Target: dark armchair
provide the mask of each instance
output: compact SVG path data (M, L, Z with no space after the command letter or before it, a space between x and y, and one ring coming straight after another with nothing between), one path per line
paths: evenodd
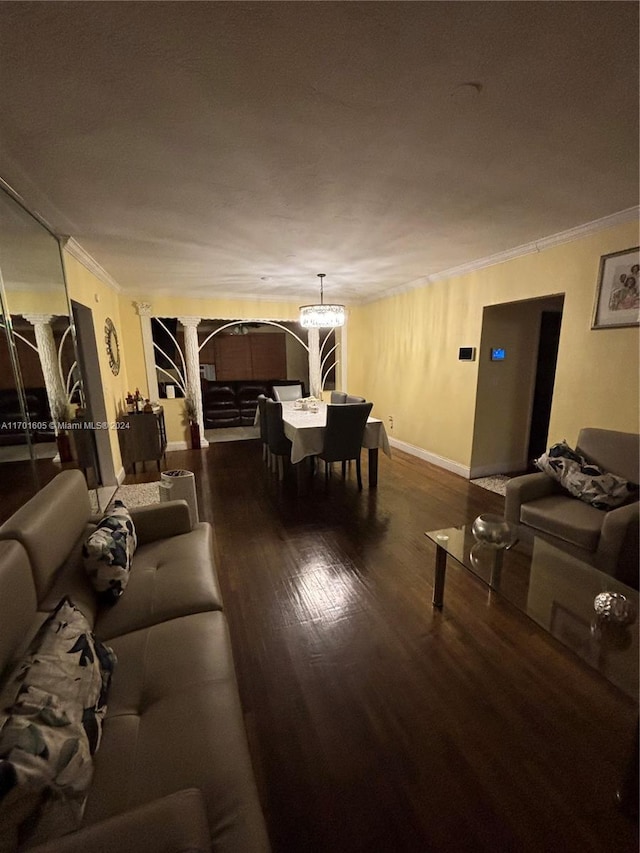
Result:
M346 469L346 461L356 459L358 490L362 489L361 465L360 458L364 431L373 403L357 403L350 405L341 404L327 405L327 418L323 449L319 456L325 463L325 478L329 477L331 463L338 461L343 462L342 471L344 477Z
M635 501L610 510L599 509L573 496L547 474L540 472L513 478L507 484L505 504L505 516L508 521L531 528L538 535L559 547L631 586L638 588L640 504ZM576 450L603 470L637 483L640 464L640 437L636 434L585 427L579 434Z

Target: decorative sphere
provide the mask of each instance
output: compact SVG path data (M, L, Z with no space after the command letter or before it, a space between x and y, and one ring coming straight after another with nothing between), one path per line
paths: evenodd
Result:
M472 525L472 532L477 541L496 549L506 548L513 544L516 535L514 527L501 516L494 514L489 513L479 515L474 521Z
M631 624L635 619L636 614L632 603L623 594L607 592L597 594L594 600L594 609L599 618L604 621L615 622L622 625Z

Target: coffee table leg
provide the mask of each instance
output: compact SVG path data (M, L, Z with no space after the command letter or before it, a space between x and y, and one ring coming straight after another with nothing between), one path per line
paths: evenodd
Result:
M446 570L446 563L447 553L445 549L436 545L436 555L435 572L433 596L432 602L433 606L442 609L443 605Z
M368 453L368 473L369 487L376 487L378 479L378 448L369 448Z

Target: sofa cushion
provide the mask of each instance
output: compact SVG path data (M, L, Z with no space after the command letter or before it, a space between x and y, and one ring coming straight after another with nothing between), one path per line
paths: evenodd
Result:
M629 483L623 478L611 473L603 471L596 465L590 462L582 455L568 446L565 440L553 445L547 453L542 455L536 462L538 468L557 481L573 496L600 509L611 509L623 504L637 496L637 485Z
M50 589L57 571L83 533L91 514L88 490L83 474L78 470L66 470L59 474L10 517L0 528L0 539L13 539L19 541L27 551L32 569L38 600L42 600Z
M93 585L98 593L102 603L109 604L115 603L123 593L128 583L133 556L137 543L135 527L128 509L121 500L116 500L85 542L83 552L85 567Z
M93 823L184 788L198 787L203 793L212 840L212 848L220 853L269 850L249 756L225 616L222 612L209 612L182 617L116 638L110 643L119 659L118 676L113 685L100 753L96 757L94 779L86 805L85 824Z
M19 832L28 834L31 828L23 823L26 817L37 814L39 830L46 824L48 834L64 831L79 823L93 768L91 757L98 747L106 704L106 697L115 663L112 651L94 639L85 617L66 597L43 624L30 645L27 655L18 665L0 696L0 826L4 835Z
M139 546L134 557L127 590L115 607L101 609L96 619L95 628L96 636L104 640L187 614L222 609L222 602L213 565L212 531L210 525L200 522L189 532Z
M0 673L13 660L21 648L36 615L36 594L28 558L24 548L16 541L0 541L0 599L4 604L0 625Z
M522 504L520 512L520 521L544 533L558 538L588 551L593 551L597 549L605 513L581 501L571 501L563 494L545 497Z

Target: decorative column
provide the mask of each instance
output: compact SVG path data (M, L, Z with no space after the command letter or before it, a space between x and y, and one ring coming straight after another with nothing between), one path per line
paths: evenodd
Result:
M46 314L24 315L26 320L34 326L34 330L39 358L41 363L50 410L54 423L59 419L66 418L67 395L62 377L60 373L58 362L58 353L51 325L54 315ZM54 432L58 434L57 425Z
M201 317L177 317L178 320L184 328L184 338L186 371L187 393L195 400L202 447L208 446L204 433L204 422L200 375L199 346L197 332L197 327L201 321Z
M140 318L140 322L147 379L148 395L149 399L154 401L159 399L159 391L157 379L151 322L152 310L150 303L142 302L133 302L134 305Z
M320 399L322 383L321 376L320 344L319 341L319 329L315 328L308 328L308 349L310 394Z

